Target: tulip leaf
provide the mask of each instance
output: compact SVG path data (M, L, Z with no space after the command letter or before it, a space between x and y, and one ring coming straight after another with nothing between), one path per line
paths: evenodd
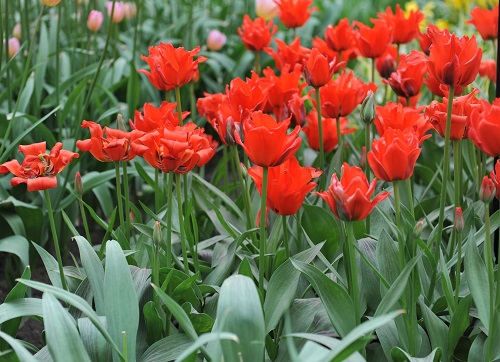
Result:
M0 332L0 338L4 339L12 348L15 352L17 356L21 361L26 362L38 362L38 359L37 359L27 350L22 342L16 339L1 331Z
M13 254L19 257L22 267L25 268L29 265L29 243L26 238L20 235L11 235L0 240L0 252L5 252Z
M423 302L419 302L422 311L423 319L427 331L430 339L432 348L435 349L439 347L443 350L443 355L446 356L448 355L448 339L449 329L447 325L437 316L432 312L430 308L426 306Z
M396 362L439 362L442 354L442 349L438 347L433 350L428 356L422 358L418 358L410 356L407 352L398 347L396 347L391 350L391 355L392 359Z
M139 362L166 362L173 361L179 357L187 348L193 344L192 340L185 335L181 333L177 333L164 338L159 340L150 346L144 353L139 360Z
M315 244L317 244L324 241L325 242L322 252L329 260L333 259L339 246L340 232L338 225L331 212L329 212L323 208L315 205L311 205L303 204L303 211L301 219L301 224L311 240Z

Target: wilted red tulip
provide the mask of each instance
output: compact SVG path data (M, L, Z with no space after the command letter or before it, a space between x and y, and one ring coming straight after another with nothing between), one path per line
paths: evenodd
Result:
M307 193L311 192L317 185L312 179L320 176L322 172L314 169L313 167L301 167L296 158L293 156L279 166L269 168L266 205L277 214L282 215L293 215L297 213L303 203ZM262 195L263 168L258 166L253 166L249 168L248 173L253 180L259 193Z
M355 22L355 24L358 29L356 35L356 46L360 54L364 57L373 59L383 55L392 42L393 36L393 29L381 23L375 24L373 28L370 27L360 22Z
M495 169L490 172L490 178L493 182L495 186L496 192L495 196L499 201L500 199L500 160L497 160L495 164L494 168Z
M491 106L487 106L483 103L484 108L481 112L478 110L473 110L470 117L471 121L471 127L469 131L469 137L479 149L491 156L496 157L500 156L500 98L496 98L493 102Z
M170 43L160 43L160 45L149 47L149 57L141 55L142 59L147 62L150 67L150 71L140 69L138 72L146 74L151 83L159 90L173 90L177 87L181 87L191 81L197 72L199 63L203 62L208 59L200 55L195 61L194 58L198 53L201 47L197 47L189 52L182 47L176 48Z
M307 48L300 45L300 38L296 37L294 41L289 45L288 45L283 41L279 39L275 39L277 46L277 50L275 51L271 48L265 48L264 51L274 58L277 69L281 71L287 64L291 69L295 69L298 64L300 67L301 72L302 70L303 64L309 55L310 49Z
M498 35L498 3L492 10L488 9L479 7L475 7L470 13L472 19L465 22L468 24L473 24L481 36L483 40L492 40L497 39Z
M378 23L385 24L386 27L392 28L394 32L392 42L394 44L405 44L410 42L417 37L420 22L424 19L424 14L418 10L411 10L407 18L399 4L396 4L395 14L390 7L387 7L385 13L378 13L378 19L372 19L372 22L376 24Z
M27 184L27 191L39 191L57 187L57 174L61 172L74 158L78 158L80 154L62 149L63 145L59 142L55 144L50 153L46 155L46 141L29 145L19 145L19 152L23 153L25 157L21 165L17 160L8 161L0 165L0 174L12 173L15 177L11 179L11 186L16 186L23 183Z
M243 24L238 30L238 34L242 40L246 48L252 51L259 51L270 45L271 39L278 29L273 23L271 19L266 25L266 21L262 18L259 17L252 21L250 17L245 13L243 20Z
M331 25L328 25L325 31L324 36L327 45L331 49L337 52L340 52L351 49L355 46L355 38L356 34L353 25L349 25L349 20L346 18L342 18L335 27Z
M419 147L420 141L417 134L412 130L408 129L404 131L390 128L385 131L384 136L379 139L373 140L372 145L372 151L368 152L367 156L370 167L377 178L390 182L404 180L412 176L416 161L421 151Z
M352 71L348 74L345 72L334 80L328 83L320 89L322 113L325 117L332 118L349 115L365 98L369 90L376 91L376 86L372 83L366 84L354 76Z
M157 109L153 104L145 103L143 107L143 112L135 111L134 117L134 121L130 120L129 122L132 129L145 132L149 132L167 127L173 127L178 126L178 116L176 112L176 103L172 103L164 101ZM183 121L189 114L189 112L183 112L182 117Z
M376 205L384 199L389 196L390 192L383 192L379 194L371 201L371 196L375 190L377 180L376 178L369 184L365 174L362 169L356 166L350 166L345 162L342 167L342 176L340 182L335 172L333 175L328 190L316 194L323 198L328 204L332 212L340 219L346 221L352 221L363 220L369 215Z
M479 196L480 200L487 204L491 202L495 196L496 194L496 190L494 181L489 178L488 176L484 176L482 180L481 187L480 186Z
M482 49L478 48L475 36L470 38L466 36L459 38L454 34L450 34L447 29L440 31L429 28L427 32L432 43L430 49L430 53L428 59L423 53L416 51L412 51L405 61L410 64L423 62L427 64L427 69L431 76L435 78L440 84L451 86L467 86L474 80L478 73L482 55Z
M336 59L333 61L329 62L327 58L318 51L320 50L313 48L310 54L308 59L304 65L304 75L307 83L314 88L318 88L325 85L332 79L333 75L345 62L338 63Z
M324 152L331 152L338 144L338 140L336 124L337 120L333 118L328 118L322 117L322 125ZM309 146L314 150L319 151L318 117L316 110L312 109L306 117L306 125L302 127L303 132L306 134ZM341 135L352 133L357 129L348 127L348 119L344 117L340 117Z
M126 132L121 130L104 127L104 129L97 123L83 120L81 127L90 129L91 139L79 140L76 143L77 148L83 152L89 151L96 159L102 162L108 162L127 161L132 159L137 155L130 146L132 142L133 142L144 134L143 132L135 130L131 132Z
M283 24L288 28L295 28L303 26L307 21L310 17L313 11L318 10L315 8L309 8L312 4L312 0L274 0L280 9L279 17Z
M390 101L384 106L377 106L376 111L377 115L374 121L375 126L379 135L381 136L385 135L385 131L391 128L398 129L403 131L408 129L413 130L417 133L419 139L422 140L425 133L433 127L416 108L405 107L401 104L397 104Z
M422 63L412 64L407 64L405 60L406 56L401 56L399 65L396 71L391 74L387 81L387 82L398 96L406 98L410 98L415 96L420 93L424 78L424 74L426 70L426 66Z
M481 111L482 107L480 101L474 96L480 92L476 89L469 94L464 96L454 98L453 100L451 121L450 140L456 140L467 139L469 131L471 114L474 109ZM448 101L448 97L444 97L442 102L433 101L426 109L424 115L427 120L442 137L445 137Z
M486 77L490 79L491 81L496 82L496 70L496 62L493 60L486 60L481 62L479 69L479 75L482 77Z
M273 117L265 114L260 111L252 112L249 119L242 124L242 138L239 132L235 132L235 136L237 143L241 145L250 159L255 165L263 167L272 167L280 165L295 153L299 148L302 140L299 136L300 131L300 127L296 126L290 134L287 134L287 130L290 123L290 119L278 123Z

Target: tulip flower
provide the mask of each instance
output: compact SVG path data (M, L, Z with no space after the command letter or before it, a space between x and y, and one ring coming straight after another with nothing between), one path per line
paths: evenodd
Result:
M116 1L114 4L114 11L113 8L113 1L108 1L106 2L106 6L108 17L109 17L113 16L111 20L114 23L120 23L124 18L125 12L124 7L124 3L121 1ZM113 10L113 14L111 14L112 12Z
M217 51L221 49L225 44L227 39L226 35L219 31L215 29L214 29L209 32L207 39L207 48L212 51Z
M241 27L237 30L239 35L247 49L253 51L259 51L270 45L271 40L273 36L278 30L277 26L274 25L272 20L266 23L264 19L259 17L252 21L250 17L246 13L243 19L243 23Z
M176 48L170 43L160 43L160 45L149 47L149 57L141 55L142 59L147 62L150 67L150 71L140 69L138 72L146 74L151 83L158 89L169 91L182 86L190 82L193 78L198 69L198 64L208 59L200 55L195 61L194 58L198 53L201 47L197 47L189 52L182 47Z
M307 193L311 192L317 185L312 179L320 176L322 172L314 169L313 167L302 167L294 156L293 156L279 166L269 168L269 174L266 205L277 214L282 215L293 215L297 213L303 203ZM253 180L259 193L262 194L263 168L258 166L253 166L249 168L248 173Z
M90 31L95 32L99 30L100 29L103 22L103 17L104 19L102 12L101 12L97 10L93 10L89 13L87 21L87 27Z
M127 20L129 20L137 14L137 7L135 3L133 2L126 2L123 4L124 16Z
M373 59L383 55L391 43L393 38L393 29L384 24L378 23L372 28L360 22L354 22L358 29L356 35L356 46L360 54L364 57Z
M310 17L313 11L317 10L317 8L309 8L312 4L312 0L274 0L280 9L279 17L283 24L288 28L294 29L303 26L307 21Z
M338 144L337 125L337 120L334 118L326 118L322 117L323 129L322 133L323 137L324 152L332 152ZM307 124L301 128L307 137L309 147L319 152L318 121L317 113L313 108L307 115L306 120ZM341 135L352 133L357 129L348 127L348 119L344 117L340 117L340 123Z
M496 194L495 192L495 196L499 201L500 199L500 160L497 160L495 164L494 168L495 169L490 172L490 178L494 184L495 186Z
M304 65L304 73L306 81L309 85L315 88L321 87L328 83L332 78L334 73L341 67L343 66L344 62L338 63L336 59L330 62L329 62L327 58L320 53L318 49L313 48L311 52L307 61Z
M175 112L177 104L164 101L158 108L149 103L145 103L143 107L143 112L135 111L134 117L134 121L130 120L129 123L132 129L144 132L150 132L158 129L178 127L178 114ZM183 121L189 114L189 112L183 112L182 117Z
M471 18L470 20L466 21L466 24L473 24L481 36L483 40L493 40L497 39L498 35L498 4L492 9L487 9L479 7L476 7L470 12Z
M11 179L11 186L16 186L23 183L27 185L27 191L39 191L57 187L57 176L74 158L78 158L80 154L62 149L63 145L59 142L55 144L49 154L46 154L46 141L29 145L19 145L19 152L23 153L25 157L21 164L16 160L8 161L0 165L0 174L12 173L15 177Z
M346 18L342 18L335 27L331 25L328 25L324 33L324 37L327 45L331 49L337 52L342 52L353 48L355 44L355 33L353 25L349 25L349 20Z
M401 56L400 62L396 71L391 74L387 80L387 82L398 96L403 97L408 99L419 94L423 83L426 67L424 63L410 64L405 63L406 56Z
M242 146L251 161L256 165L263 167L271 167L278 166L284 162L290 157L299 149L301 142L301 138L299 137L300 127L296 126L290 134L287 134L287 130L290 123L290 118L278 123L273 117L265 114L260 111L252 112L249 119L242 124L242 137L239 132L235 132L236 142Z
M479 69L479 75L482 77L486 77L490 79L491 81L496 82L496 62L493 60L486 60L481 62Z
M276 51L271 48L265 48L264 51L274 58L277 69L281 71L287 64L291 69L295 69L298 64L300 67L301 72L302 70L303 64L308 57L311 50L307 48L300 45L300 38L296 37L294 41L289 45L288 45L283 41L279 39L274 39L277 45L277 49Z
M485 109L480 112L478 109L473 110L470 116L471 124L468 136L480 150L493 157L497 157L500 156L500 98L496 98L490 106L485 106Z
M263 18L267 21L273 18L279 14L279 8L277 4L276 4L274 0L256 0L255 3L255 11L257 16Z
M389 28L392 28L394 32L392 42L394 44L405 44L410 42L418 36L419 25L424 19L424 14L418 10L411 10L407 17L399 4L396 4L395 12L392 11L391 7L387 7L385 13L378 13L378 18L371 21L375 24L380 23Z
M328 190L316 194L324 199L328 204L331 210L340 220L347 221L351 221L364 220L371 212L377 204L389 196L390 192L383 192L379 194L371 201L371 197L376 188L377 178L369 183L362 169L356 166L350 166L346 163L344 163L341 170L342 176L340 181L334 172Z
M389 46L384 54L379 57L375 59L375 64L377 71L382 78L386 79L390 77L392 73L396 71L398 66L396 59L397 57L397 47L393 46Z
M377 115L374 121L375 126L378 133L381 137L384 136L386 130L391 128L398 129L403 131L408 129L416 131L419 139L422 140L426 132L432 128L432 125L422 116L418 110L409 107L405 107L401 104L397 104L390 101L384 106L376 106L376 113Z
M8 40L9 54L8 53L9 58L12 58L18 51L20 47L20 43L18 38L14 37L13 37ZM5 39L4 41L4 49L5 47Z
M387 130L381 138L372 142L372 151L368 152L367 156L368 162L375 176L379 179L392 182L396 181L405 180L412 176L416 161L421 151L419 145L421 141L415 131L408 129L404 131L391 128ZM428 134L425 138L431 137Z
M13 29L12 33L13 37L18 38L16 39L21 40L21 32L22 26L21 28L21 23L16 23Z

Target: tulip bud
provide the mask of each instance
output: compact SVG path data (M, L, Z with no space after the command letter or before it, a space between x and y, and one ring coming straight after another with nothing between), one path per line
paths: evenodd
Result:
M153 241L156 248L159 248L162 238L161 229L161 225L159 221L157 221L156 220L155 225L153 232Z
M207 48L212 51L217 51L221 49L225 44L227 39L226 35L219 31L215 29L209 32L207 39Z
M89 14L87 21L87 26L90 31L95 32L99 30L100 29L103 22L103 17L104 19L102 12L101 12L97 10L92 10Z
M83 185L81 176L80 172L77 171L75 174L75 191L77 194L77 195L81 197L83 194Z
M366 159L367 155L366 150L366 146L362 146L360 158L359 165L360 168L364 169L366 165Z
M9 58L11 58L16 54L20 47L20 43L18 39L15 37L13 37L8 40L9 54ZM5 39L4 41L4 50L5 48Z
M415 239L418 239L420 236L425 226L425 225L424 221L421 220L417 222L414 228L413 234Z
M456 207L455 211L454 226L455 231L459 234L460 234L463 232L464 228L464 220L463 213L461 207Z
M21 38L21 25L22 24L18 23L14 26L12 33L12 35L16 38L20 40Z
M366 124L371 124L374 120L376 116L375 99L375 97L373 91L369 90L366 97L363 101L361 105L361 117L362 121Z
M484 176L482 182L479 194L480 199L486 204L490 203L493 199L495 195L495 185L493 181L487 176Z
M136 15L137 11L137 8L135 3L131 2L127 2L123 4L124 12L124 17L128 20L129 20Z
M62 0L40 0L43 5L51 7L54 6L58 5L61 1Z
M124 6L123 2L117 2L119 1L115 2L112 21L114 23L119 23L123 20L124 16ZM112 1L108 1L107 3L106 1L106 6L108 17L111 17L111 13L113 8L113 3Z
M257 16L265 19L266 21L271 19L278 15L279 11L279 7L278 6L275 2L274 0L256 0L255 4L255 8L256 14Z

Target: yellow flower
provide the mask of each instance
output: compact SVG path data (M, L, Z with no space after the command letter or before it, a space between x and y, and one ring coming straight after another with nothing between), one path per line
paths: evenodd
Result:
M450 22L444 19L437 19L435 23L436 26L441 30L445 29L449 29L450 27Z
M424 19L420 24L420 30L422 31L426 28L429 21L430 19L432 23L434 16L433 10L435 7L435 3L431 1L426 3L420 11L424 14ZM412 0L412 1L407 2L405 5L405 16L408 18L411 12L419 10L419 6L417 2Z
M43 5L51 7L54 6L58 5L61 1L62 0L40 0Z

